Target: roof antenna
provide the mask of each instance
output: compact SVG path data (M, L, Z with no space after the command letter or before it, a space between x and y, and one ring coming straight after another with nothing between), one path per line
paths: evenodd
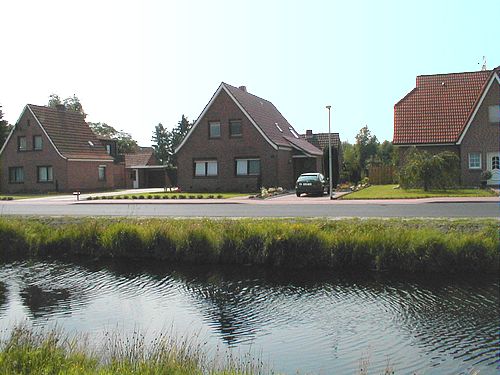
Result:
M486 61L486 57L484 55L483 58L483 64L481 70L482 71L486 71L487 69Z

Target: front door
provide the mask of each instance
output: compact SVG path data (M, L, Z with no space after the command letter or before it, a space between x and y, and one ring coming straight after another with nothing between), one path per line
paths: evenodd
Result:
M492 174L492 178L486 182L489 185L500 185L500 153L498 152L494 152L492 153L487 153L487 168Z

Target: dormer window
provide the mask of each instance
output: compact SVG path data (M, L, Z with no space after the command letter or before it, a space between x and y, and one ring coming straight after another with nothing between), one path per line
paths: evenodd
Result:
M292 127L289 127L290 132L292 133L294 137L298 139L299 137L298 135Z
M279 123L275 123L276 128L282 133L283 131L279 125L277 124Z

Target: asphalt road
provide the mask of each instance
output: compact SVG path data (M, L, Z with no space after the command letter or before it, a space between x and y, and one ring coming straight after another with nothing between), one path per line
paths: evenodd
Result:
M284 205L264 204L257 205L236 203L184 204L108 204L104 203L90 204L76 204L34 203L1 202L0 207L0 216L12 215L43 216L108 216L171 217L329 217L333 218L352 217L448 217L452 218L469 217L500 218L500 205L496 202L438 203L402 204L384 203L349 204L345 202L341 204L288 204Z

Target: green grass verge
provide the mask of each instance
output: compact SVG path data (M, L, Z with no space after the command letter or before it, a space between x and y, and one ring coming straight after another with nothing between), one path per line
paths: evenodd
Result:
M445 197L492 197L496 196L495 193L488 189L460 189L438 190L433 190L426 192L421 189L395 189L396 185L373 185L369 187L356 192L351 193L341 197L340 199L346 200L363 199L411 199L422 198Z
M137 258L160 260L173 263L218 264L252 264L276 267L297 268L322 268L357 271L386 270L397 272L433 272L448 273L471 272L498 272L500 243L497 220L386 220L380 219L362 220L358 219L331 221L318 220L218 220L196 219L192 220L130 219L68 219L0 219L0 258L45 256L62 257L77 255L95 257Z
M37 375L56 374L91 375L133 375L152 374L191 375L244 375L268 373L260 362L240 361L230 357L208 360L206 349L191 338L180 341L162 335L150 343L146 343L143 336L138 334L126 339L121 339L113 335L108 335L101 348L90 349L86 339L81 337L70 337L57 331L37 332L21 327L16 327L8 339L0 344L0 374Z

